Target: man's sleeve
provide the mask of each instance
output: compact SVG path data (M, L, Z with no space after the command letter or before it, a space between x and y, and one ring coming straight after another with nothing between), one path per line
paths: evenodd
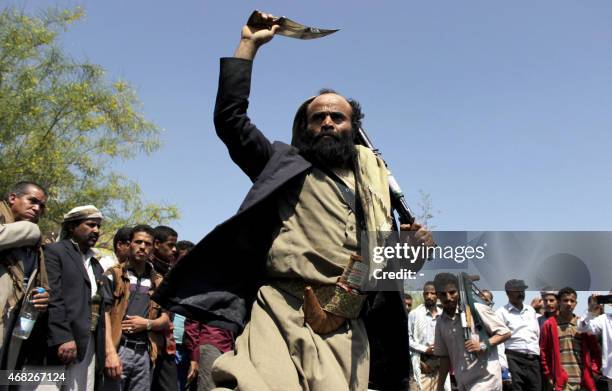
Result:
M435 330L434 355L437 356L449 356L448 349L446 345L445 341L442 336L442 329L440 319L438 319Z
M587 313L587 315L579 320L577 324L577 331L583 333L587 333L591 335L601 335L604 327L607 316L608 315L604 314L594 317L591 313Z
M35 224L28 221L21 221L7 224L0 224L0 251L2 251L13 248L26 247L34 246L40 241L41 233L39 227Z
M417 327L417 322L415 310L414 310L409 313L408 318L409 345L410 349L424 354L427 349L427 346L418 342L414 337L415 327Z
M103 276L104 282L103 280L102 293L101 291L102 298L105 308L111 307L114 303L114 296L113 298L114 286L113 275L109 272L105 272Z
M548 365L550 351L549 350L549 343L551 331L549 322L545 322L541 330L539 343L540 347L540 356L541 372L545 379L552 379L551 369Z
M191 361L199 362L199 358L200 356L199 352L200 326L201 326L200 322L186 318L184 325L183 346L187 351L189 355Z
M499 318L497 319L501 320L504 325L506 325L506 321L503 310L504 311L503 307L501 307L494 311L494 314Z
M61 258L55 249L48 247L45 250L45 260L47 271L50 290L50 297L48 309L49 321L48 346L56 346L75 339L66 316L66 305L64 301L62 285L62 263Z
M490 307L479 303L475 303L475 307L489 335L503 335L511 332L509 328L505 325L501 317L496 314Z
M250 91L252 67L253 61L235 58L222 58L221 63L218 92L214 114L214 122L217 134L227 147L231 158L249 177L253 182L258 177L274 152L271 143L256 126L252 124L247 114L248 102Z

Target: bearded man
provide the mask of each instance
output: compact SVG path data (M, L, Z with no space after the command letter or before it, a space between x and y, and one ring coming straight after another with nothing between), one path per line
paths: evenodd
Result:
M278 27L271 15L262 14L271 28L243 27L241 39L233 58L221 58L220 82L215 111L215 124L218 135L227 146L231 159L255 182L237 214L207 235L172 271L156 293L156 300L173 311L201 320L206 324L239 333L234 350L215 360L212 377L217 386L250 390L365 390L369 385L381 389L399 388L408 378L409 354L403 296L399 291L353 294L338 287L337 281L349 267L351 256L362 255L360 232L380 232L391 228L391 206L385 165L369 149L356 145L356 135L363 117L359 103L327 89L299 106L293 125L292 145L269 141L246 115L253 59L259 47L272 39ZM401 226L402 230L412 230L419 244L433 245L432 235L418 224Z
M423 303L410 312L408 316L408 327L411 356L411 362L413 370L410 385L410 391L436 391L438 386L438 371L440 359L433 355L435 343L435 333L436 323L443 309L438 304L437 295L433 281L427 281L423 287ZM450 382L448 376L445 381L445 390L450 390Z
M49 364L58 366L65 365L67 381L62 389L92 391L101 384L105 358L105 340L102 291L103 281L103 269L99 262L93 249L99 237L103 215L93 204L74 208L64 215L60 237L61 241L46 246L45 251L50 289L52 293L49 305L48 336L48 345L50 349Z

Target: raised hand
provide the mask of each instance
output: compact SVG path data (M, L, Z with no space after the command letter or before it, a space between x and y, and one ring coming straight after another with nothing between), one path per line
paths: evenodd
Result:
M254 25L246 24L242 27L241 38L240 42L234 54L234 57L253 60L258 49L262 45L268 42L273 38L276 31L280 26L274 23L276 17L270 14L264 13L260 13L261 24Z

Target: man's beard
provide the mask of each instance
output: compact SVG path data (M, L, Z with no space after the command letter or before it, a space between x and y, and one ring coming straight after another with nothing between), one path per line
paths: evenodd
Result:
M340 133L328 132L323 132L315 134L306 128L301 134L295 145L307 159L331 168L351 167L354 161L356 152L352 132L344 132Z
M436 300L424 300L424 303L426 307L430 308L435 306L437 302Z

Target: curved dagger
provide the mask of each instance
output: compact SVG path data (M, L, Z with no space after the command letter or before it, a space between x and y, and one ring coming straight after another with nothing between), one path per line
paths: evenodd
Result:
M274 18L271 22L264 20L261 16L261 11L255 10L250 16L247 22L247 25L258 28L270 28L273 24L277 24L281 27L276 32L276 34L298 39L315 39L324 37L340 30L338 29L321 29L314 27L305 26L290 19L285 17L280 17Z

